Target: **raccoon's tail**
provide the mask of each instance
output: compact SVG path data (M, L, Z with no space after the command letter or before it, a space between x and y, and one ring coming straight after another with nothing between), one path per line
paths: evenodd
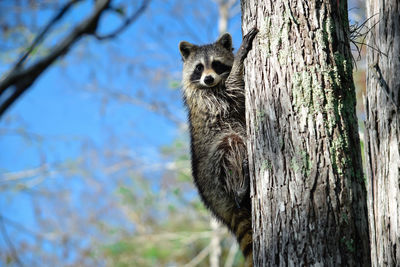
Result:
M239 209L239 212L234 212L232 217L231 224L231 228L238 241L240 248L245 258L245 267L253 267L253 260L252 233L251 216L250 212L246 209Z

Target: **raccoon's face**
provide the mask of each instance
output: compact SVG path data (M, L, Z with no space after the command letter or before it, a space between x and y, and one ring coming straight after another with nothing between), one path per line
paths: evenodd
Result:
M234 58L232 51L232 40L230 34L223 34L215 43L202 46L197 46L186 42L182 42L178 45L184 62L183 71L183 81L185 85L189 84L197 88L202 89L213 88L224 82L228 76L231 70Z

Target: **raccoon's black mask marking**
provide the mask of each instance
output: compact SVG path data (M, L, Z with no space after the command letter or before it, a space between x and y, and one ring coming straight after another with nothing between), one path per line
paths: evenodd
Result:
M233 67L224 64L219 61L215 60L212 63L212 67L216 73L220 75L221 74L226 72L230 72L232 68Z
M190 77L190 81L194 82L198 82L200 79L202 75L204 68L204 67L201 63L197 65L196 66L193 72Z

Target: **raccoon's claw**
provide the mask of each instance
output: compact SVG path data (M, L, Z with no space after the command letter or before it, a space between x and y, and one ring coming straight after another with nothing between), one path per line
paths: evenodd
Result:
M244 36L241 46L238 52L238 54L242 59L246 58L246 57L248 53L252 48L252 43L256 35L259 31L258 29L254 27Z
M245 35L243 39L243 43L247 46L248 50L251 50L253 39L254 39L256 35L259 31L258 29L254 27L255 28L253 28Z

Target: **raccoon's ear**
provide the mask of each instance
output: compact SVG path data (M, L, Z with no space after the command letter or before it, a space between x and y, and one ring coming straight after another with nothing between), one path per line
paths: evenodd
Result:
M183 60L186 60L190 54L196 47L196 46L188 42L184 41L183 41L179 43L179 49Z
M220 45L229 51L231 51L233 50L232 45L232 38L230 34L229 33L225 33L215 42Z

